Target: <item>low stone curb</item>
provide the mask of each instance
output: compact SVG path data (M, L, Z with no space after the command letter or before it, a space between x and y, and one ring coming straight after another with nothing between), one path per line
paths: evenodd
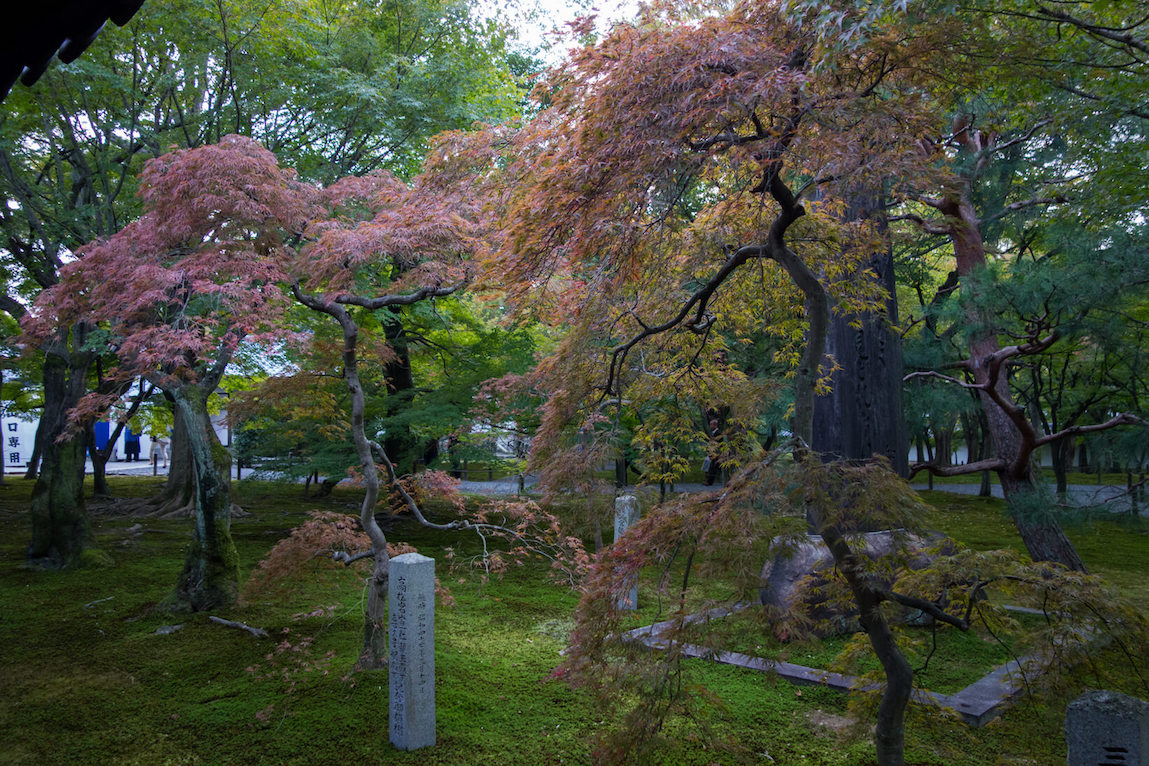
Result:
M622 635L624 642L641 644L652 650L666 650L677 644L683 656L708 660L761 672L773 673L790 682L799 685L820 685L846 692L859 688L874 689L881 688L878 684L861 685L857 677L785 662L776 661L735 652L718 651L697 645L675 642L663 636L678 620L667 620L630 630ZM912 695L915 702L952 710L959 714L967 725L979 728L1000 715L1006 705L1024 689L1023 677L1025 665L1030 658L1024 658L1020 661L1012 661L993 669L979 680L952 695L947 695L916 689ZM725 617L753 606L754 602L740 602L728 607L719 607L685 617L681 622L688 624Z

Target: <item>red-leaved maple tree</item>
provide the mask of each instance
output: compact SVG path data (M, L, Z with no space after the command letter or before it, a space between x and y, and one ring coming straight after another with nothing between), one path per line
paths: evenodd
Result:
M516 508L496 521L481 512L473 517L440 523L429 521L399 476L382 443L384 434L368 434L365 418L366 396L359 376L361 319L372 312L391 311L455 293L468 284L473 261L483 250L485 241L480 202L452 170L450 137L439 142L427 161L427 171L406 183L384 172L341 180L321 194L329 214L313 223L307 230L308 242L289 266L291 292L299 303L336 321L343 338L341 373L351 397L351 434L359 461L357 472L366 490L361 506L360 523L370 542L369 550L340 557L346 564L363 557L374 558L365 611L365 632L359 667L369 669L387 665L386 611L389 559L387 538L375 518L380 498L380 467L401 503L422 525L442 530L463 529L510 539L514 549L548 557L561 568L574 569L583 564L581 543L563 536L553 518Z
M26 328L35 336L82 321L95 327L87 341L115 354L118 378L143 377L170 396L185 437L193 475L195 535L173 597L175 605L200 610L236 601L238 562L231 536L230 456L216 436L208 411L208 400L242 343L273 338L285 299L280 285L283 266L314 210L315 190L297 181L292 172L280 168L274 156L250 139L230 135L217 145L175 151L149 162L142 172L140 193L146 213L113 236L88 244L64 270L59 284L41 294ZM88 395L71 414L76 422L108 406L107 397Z

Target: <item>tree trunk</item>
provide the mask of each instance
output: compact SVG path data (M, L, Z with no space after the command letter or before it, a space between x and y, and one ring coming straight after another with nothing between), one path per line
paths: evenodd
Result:
M616 488L625 488L627 485L627 465L624 453L620 451L616 453L614 464L615 478Z
M24 477L27 480L33 480L37 478L43 452L43 441L47 432L45 420L42 416L36 428L33 444L33 450L30 458L27 463L27 468Z
M952 465L952 455L953 451L952 446L954 428L952 423L948 423L945 427L934 426L935 442L935 459L938 466L946 467Z
M1015 525L1032 559L1060 563L1070 569L1084 572L1083 563L1048 506L1042 507L1036 496L1037 486L1030 463L1034 447L1033 429L1023 409L1016 405L1009 389L1008 361L1000 362L996 367L989 365L1000 347L992 322L977 308L977 301L973 299L967 320L970 327L984 328L970 339L969 370L975 384L983 387L978 393L995 456L1003 461L1006 467L998 471L999 479ZM986 257L980 226L972 205L965 196L950 197L939 209L951 222L956 269L963 281L985 269Z
M818 531L850 588L859 612L859 622L866 633L885 674L886 683L879 706L874 735L878 766L904 766L904 724L905 712L913 690L913 669L899 647L881 608L882 598L868 583L858 566L858 557L851 549L840 531L833 527L821 526ZM821 515L816 509L809 509L808 517L819 521Z
M211 392L205 383L184 385L171 391L175 404L176 421L184 424L194 490L193 497L195 520L194 536L173 596L175 607L203 611L236 603L238 588L238 556L230 531L231 515L230 454L220 442L213 427L207 408L207 399Z
M900 650L877 601L854 594L861 609L860 621L883 668L886 678L886 687L879 705L874 735L878 766L904 766L904 717L913 687L913 670L904 655Z
M395 356L383 368L388 392L386 414L389 418L410 407L415 394L415 387L410 357L410 349L402 321L402 306L392 306L387 309L384 331L386 341ZM388 427L382 443L382 447L401 474L413 470L414 458L422 456L423 445L416 442L408 427Z
M352 397L351 429L365 482L366 491L361 507L360 522L372 542L374 564L366 601L363 645L358 665L359 669L379 669L388 665L386 612L389 588L389 559L386 538L375 519L374 514L380 492L378 470L364 427L365 397L358 374L357 361L357 327L344 311L342 323L345 337L344 358L344 377Z
M168 475L162 491L156 496L138 501L121 501L120 507L137 515L161 518L189 518L195 516L195 477L186 426L178 416L174 418L168 465ZM237 511L237 507L233 506L233 513ZM171 399L170 395L165 394L165 398Z
M826 353L833 356L839 368L831 379L831 391L815 400L812 448L826 459L868 460L875 455L885 455L896 473L903 477L908 476L908 442L902 405L903 365L900 336L890 328L897 325L897 307L895 299L893 251L887 250L872 256L868 265L878 282L888 293L884 315L848 315L836 312L832 316L826 340ZM852 201L851 217L860 219L871 215L877 204L865 207L863 198Z
M107 449L98 449L95 440L94 424L90 423L84 428L87 453L92 463L93 471L93 493L95 497L104 498L111 498L111 492L107 482L106 473L106 464L109 454Z
M365 396L358 372L357 344L359 327L346 308L333 302L303 293L297 285L292 288L296 298L311 309L327 314L340 323L344 340L342 355L344 380L351 396L351 431L364 481L365 492L360 511L360 524L371 541L374 563L366 600L363 645L356 667L362 670L379 669L388 665L386 616L389 587L389 559L386 536L375 520L375 509L378 502L380 487L378 468L372 451L373 447L365 432Z
M1068 482L1067 478L1068 468L1072 460L1073 452L1072 436L1054 443L1051 448L1053 469L1055 475L1057 496L1061 498L1066 498L1068 494Z
M1021 478L1014 478L999 472L1003 491L1011 517L1033 561L1046 561L1059 563L1071 570L1085 572L1086 568L1071 542L1066 536L1054 514L1053 498L1036 483L1032 474Z
M60 441L68 426L68 411L77 404L86 391L90 360L86 355L69 353L66 339L53 341L46 353L43 371L44 406L38 431L41 453L40 469L31 500L32 538L26 553L27 561L33 565L55 568L71 567L81 563L84 553L95 546L84 501L85 441L82 432Z

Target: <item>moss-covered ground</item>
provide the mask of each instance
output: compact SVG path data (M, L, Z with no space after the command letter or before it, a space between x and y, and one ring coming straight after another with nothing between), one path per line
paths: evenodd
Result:
M439 571L456 604L436 608L437 746L406 754L389 746L387 728L387 671L350 674L360 645L363 575L359 570L319 570L284 598L216 612L217 616L266 628L271 640L214 624L203 614L169 614L155 607L173 588L189 538L191 523L97 515L93 519L100 547L112 557L112 565L65 572L34 571L24 567L30 482L10 478L0 493L0 764L325 764L329 763L518 764L591 763L594 735L607 725L586 694L550 677L558 663L578 595L547 582L545 568L526 566L490 583ZM692 660L692 682L706 685L721 700L710 716L711 727L730 747L709 746L691 725L674 725L660 761L667 764L753 763L866 764L874 759L866 727L842 728L847 700L829 689L802 688L733 667ZM1078 690L1069 688L1059 698L1020 701L999 720L980 730L918 712L909 721L908 761L919 764L1064 764L1063 706ZM356 496L341 489L325 500L303 500L301 487L245 482L236 485L236 500L251 514L232 525L243 574L312 509L355 511ZM1142 604L1149 604L1149 543L1143 523L1106 520L1069 531L1087 562ZM998 502L932 493L942 530L976 547L1019 546ZM391 535L438 559L458 538L400 524ZM156 479L113 478L113 490L121 497L154 493ZM316 607L335 607L317 616L293 617Z

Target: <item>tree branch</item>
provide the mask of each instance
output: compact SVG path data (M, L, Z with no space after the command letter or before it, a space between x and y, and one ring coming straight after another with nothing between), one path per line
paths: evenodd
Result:
M270 636L265 629L253 627L241 622L228 620L214 616L209 616L210 621L228 627L246 631L258 638L267 638Z
M1093 433L1107 430L1124 425L1144 425L1145 421L1141 418L1128 413L1119 413L1105 422L1098 424L1068 427L1053 434L1036 439L1033 446L1037 447L1051 443L1067 437L1088 433Z
M359 560L367 558L373 558L375 554L374 548L354 554L349 554L344 551L334 551L332 554L332 560L344 563L347 566Z
M911 608L918 609L928 614L937 620L951 625L963 631L969 631L969 624L967 620L948 614L934 602L928 600L910 596L886 589L882 594L886 599Z
M1059 10L1051 9L1040 5L1037 12L1043 16L1056 21L1069 24L1096 36L1113 41L1145 53L1149 53L1149 45L1135 37L1128 32L1114 30L1114 29L1091 23Z
M909 373L903 377L903 382L907 382L914 379L926 377L932 377L972 390L984 390L987 385L972 383L948 376L934 370Z
M987 470L997 471L1004 470L1009 467L1008 462L1000 458L988 458L963 465L955 466L939 466L932 462L924 463L916 463L910 466L909 479L921 471L926 470L938 477L949 477L966 475Z
M948 236L953 235L953 230L951 226L934 220L928 220L916 214L911 213L907 213L898 216L888 217L887 222L909 221L914 224L923 231L930 234Z
M1069 201L1067 197L1060 195L1050 197L1032 198L1027 200L1011 203L995 214L981 220L986 223L996 221L1015 211L1042 205L1059 204L1065 203Z
M467 285L465 280L450 286L427 286L420 288L414 292L405 294L390 294L369 298L361 296L346 294L339 295L334 298L334 302L345 305L354 305L373 310L400 305L411 305L429 298L449 296Z
M615 390L615 382L621 371L621 366L630 350L636 345L647 338L669 330L681 324L694 308L695 314L694 326L705 326L705 312L710 299L721 284L739 267L751 259L768 256L766 249L760 245L748 245L740 248L730 255L720 269L700 288L685 301L676 315L659 325L647 326L628 341L613 350L604 392L605 396L620 393Z

